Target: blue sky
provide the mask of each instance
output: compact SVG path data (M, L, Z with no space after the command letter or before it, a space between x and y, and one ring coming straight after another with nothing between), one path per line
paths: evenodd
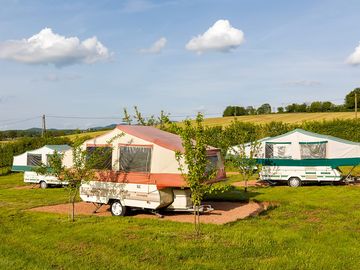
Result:
M304 102L316 100L329 100L335 103L342 103L344 95L360 84L360 66L356 65L360 57L355 51L360 41L359 13L360 1L319 1L251 0L245 1L179 0L159 1L151 0L85 1L1 0L0 19L0 129L25 128L40 126L40 115L45 114L49 116L121 117L123 108L137 105L144 115L158 114L163 110L175 116L193 115L200 110L209 116L220 115L227 105L254 106L269 103L274 107L283 106L292 102ZM48 56L31 55L32 51L26 51L26 62L23 56L23 40L38 34L45 28L51 28L53 33L66 38L77 37L80 43L95 36L94 47L86 51L79 44L75 56L72 52L49 60ZM210 49L198 41L197 48L190 50L185 47L192 38L202 35L219 20L227 20L237 39L228 46L220 41L221 49ZM60 128L83 128L119 122L115 119L65 119L48 117L47 122L49 127ZM101 55L93 48L100 43L107 51ZM150 47L162 37L164 42L157 47ZM351 64L347 59L352 53L355 59ZM17 45L15 54L12 47Z

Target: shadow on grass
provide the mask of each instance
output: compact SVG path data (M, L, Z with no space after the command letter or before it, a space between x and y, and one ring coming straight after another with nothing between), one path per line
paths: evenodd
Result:
M254 201L254 198L263 193L261 193L257 191L248 190L246 193L244 190L240 190L234 187L231 187L230 190L223 192L216 192L209 194L205 196L204 201L213 201L240 202L247 203L250 201Z

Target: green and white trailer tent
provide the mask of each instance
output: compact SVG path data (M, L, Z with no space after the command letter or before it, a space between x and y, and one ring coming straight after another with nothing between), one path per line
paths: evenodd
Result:
M343 179L339 170L339 166L356 166L360 164L360 143L345 140L331 136L328 136L310 132L300 129L296 129L292 131L275 137L269 137L259 140L259 146L256 150L255 157L258 163L262 165L262 169L260 173L260 179L267 181L288 181L289 185L294 186L301 185L302 182L321 181L339 181ZM228 155L236 155L242 147L235 146L228 151ZM250 143L243 146L245 155L248 155L253 148Z
M42 147L34 150L28 151L20 155L14 156L13 161L12 171L19 172L24 172L24 182L38 184L40 184L42 188L46 188L49 184L54 185L65 185L68 183L58 180L55 176L43 175L37 174L33 169L42 165L49 165L49 157L55 153L55 151L60 154L63 154L67 151L71 149L71 147L67 145L46 145Z

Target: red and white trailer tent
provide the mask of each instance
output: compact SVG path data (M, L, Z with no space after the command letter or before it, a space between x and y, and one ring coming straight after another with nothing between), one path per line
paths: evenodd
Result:
M80 190L80 196L85 201L106 204L112 204L112 212L116 215L123 215L115 210L120 208L124 210L126 206L153 209L166 208L175 209L186 209L190 207L190 193L184 178L179 169L179 165L175 155L177 151L184 152L180 136L151 127L147 126L119 125L113 130L101 136L85 141L82 147L90 153L98 147L102 147L108 155L103 164L98 165L99 172L96 180L83 184ZM222 179L226 177L222 158L219 149L209 146L207 152L209 160L218 169L217 178ZM71 167L71 150L65 154L64 161L65 165Z

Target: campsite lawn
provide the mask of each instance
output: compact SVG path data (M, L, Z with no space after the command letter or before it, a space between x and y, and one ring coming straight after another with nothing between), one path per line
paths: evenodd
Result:
M0 269L184 269L358 269L360 264L360 186L306 186L299 188L291 188L284 186L261 188L251 188L249 194L251 200L278 202L278 207L260 216L224 225L202 225L203 235L200 239L193 238L193 225L189 224L153 219L82 216L77 218L76 222L71 223L66 215L40 213L25 211L31 207L68 202L66 190L60 188L46 189L17 189L13 187L22 185L22 174L14 174L0 177ZM248 197L239 190L223 196L235 199Z

